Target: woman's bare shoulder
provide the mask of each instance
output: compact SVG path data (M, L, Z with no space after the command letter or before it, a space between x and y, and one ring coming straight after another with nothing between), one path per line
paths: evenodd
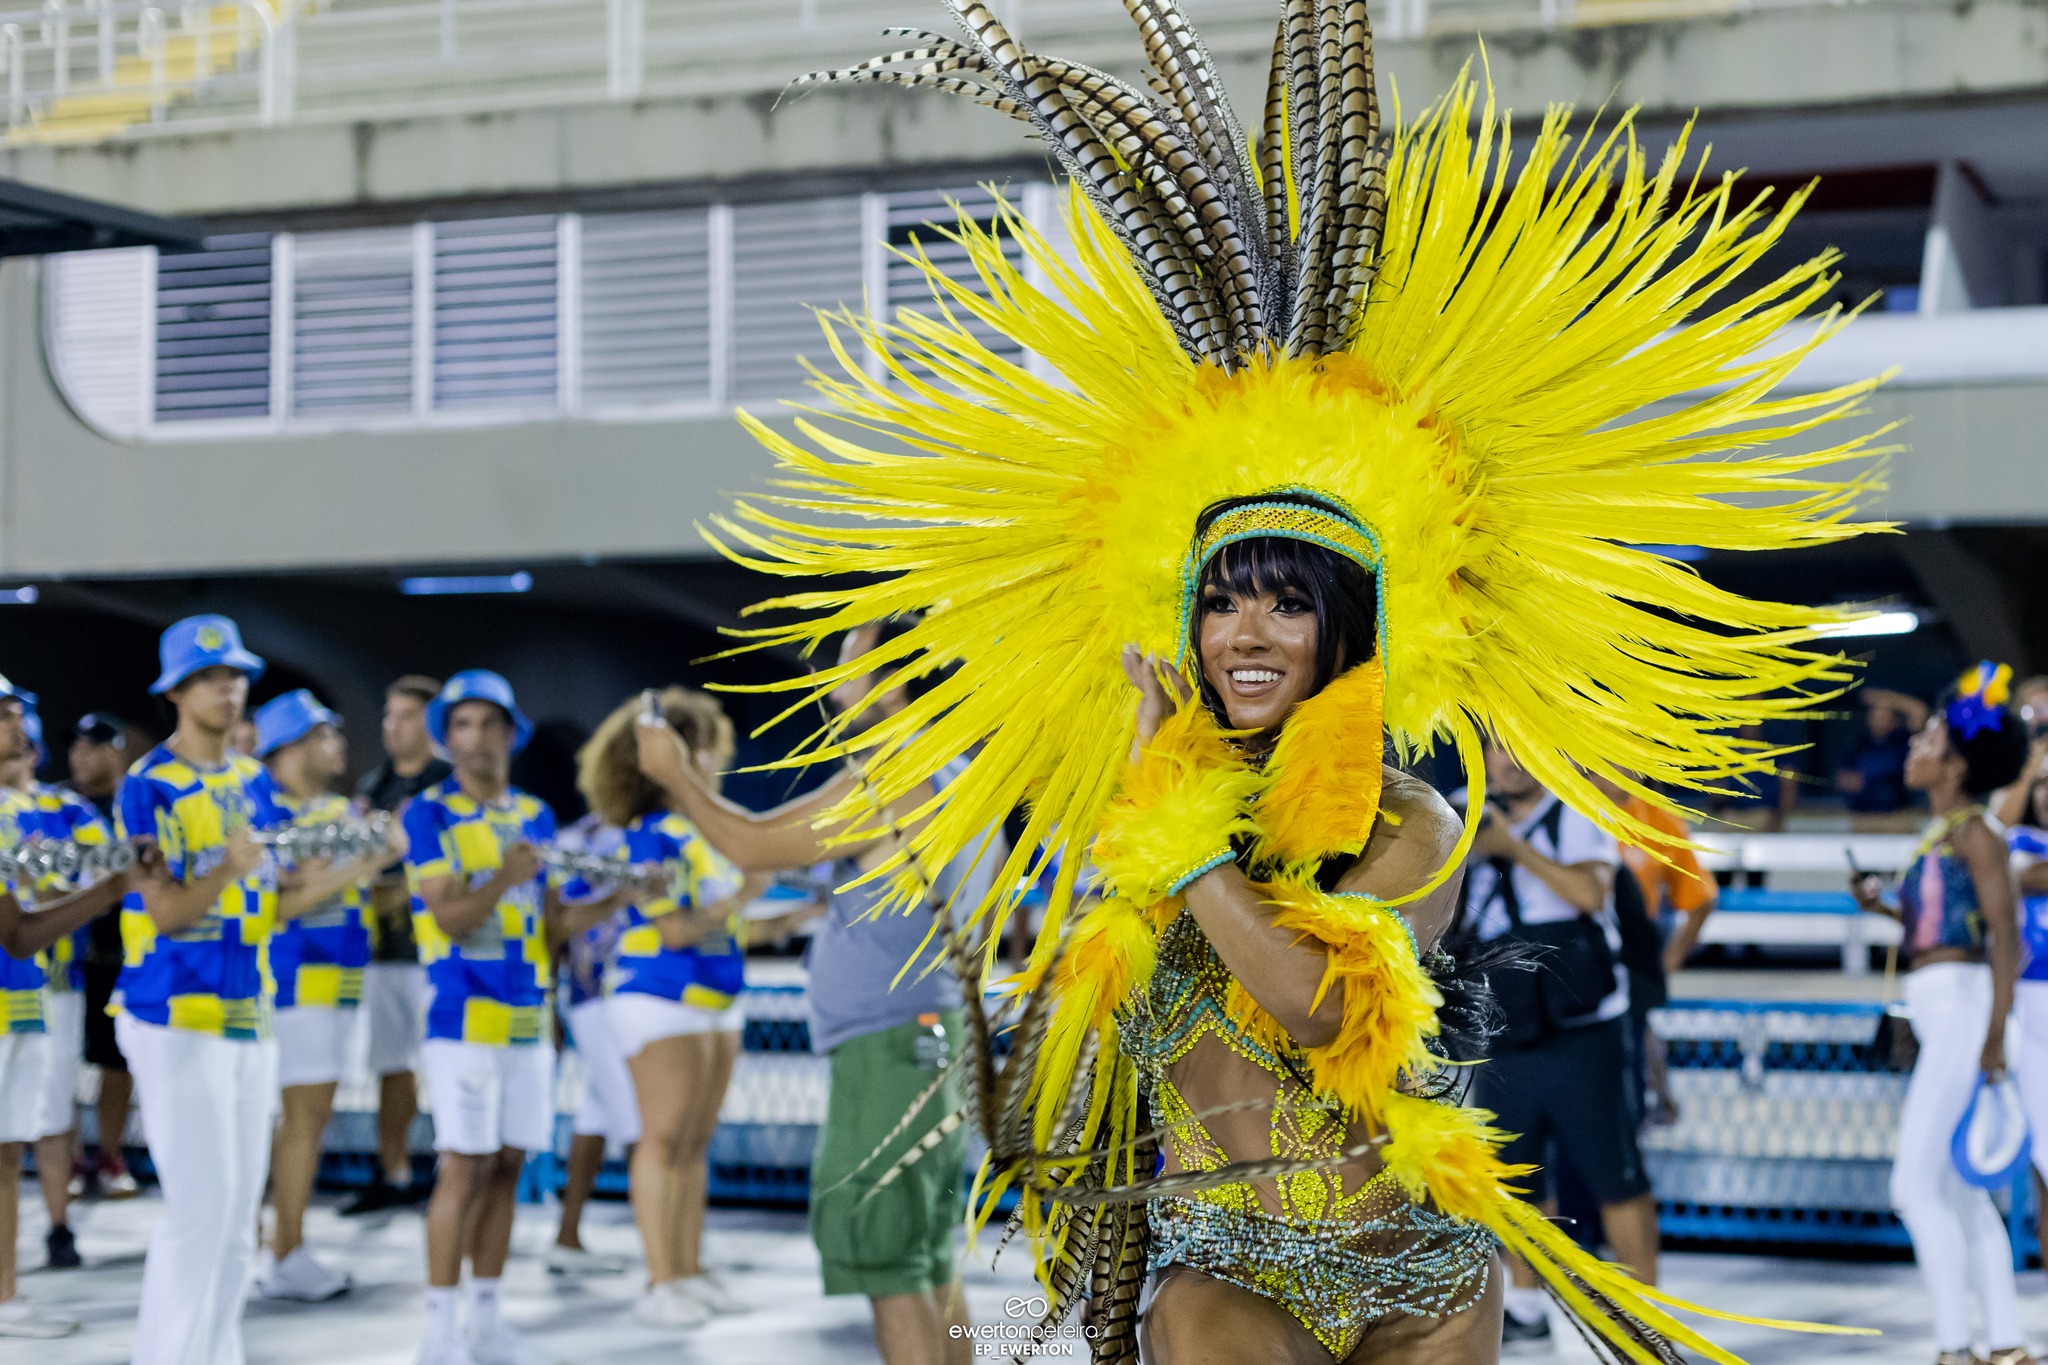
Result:
M1432 785L1391 765L1384 765L1381 810L1388 818L1382 822L1382 828L1397 840L1435 854L1440 860L1453 850L1462 831L1462 822L1458 814Z

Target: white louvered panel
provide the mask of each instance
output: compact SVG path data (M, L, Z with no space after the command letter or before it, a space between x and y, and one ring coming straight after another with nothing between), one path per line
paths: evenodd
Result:
M433 239L433 406L439 410L552 407L558 399L558 227L553 215L436 224Z
M860 198L850 196L779 203L736 206L733 212L733 397L738 401L799 397L806 391L807 375L797 357L804 356L818 362L828 355L814 310L861 306L863 273L862 212Z
M893 321L898 311L906 308L935 317L941 315L929 280L920 268L898 254L921 247L925 256L954 280L968 283L985 296L966 250L940 230L955 231L958 219L954 205L969 213L985 231L995 227L995 199L986 189L976 186L944 190L898 192L887 195L888 253L885 270L885 317ZM1014 362L1023 358L1022 347L1002 337L948 298L954 316L997 355ZM1010 237L1003 237L1004 255L1021 268L1025 255ZM1021 203L1013 199L1012 208L1021 208Z
M294 239L292 408L295 414L334 418L404 412L412 407L414 233L409 227L302 234Z
M698 210L585 216L582 222L581 336L583 400L586 408L650 405L712 398L710 237L707 210Z
M148 247L84 252L47 257L46 340L48 360L60 393L84 421L112 438L134 440L143 433L148 409L149 311L156 251Z
M271 403L272 243L268 233L209 237L204 251L160 255L157 260L154 415L158 422L268 417Z

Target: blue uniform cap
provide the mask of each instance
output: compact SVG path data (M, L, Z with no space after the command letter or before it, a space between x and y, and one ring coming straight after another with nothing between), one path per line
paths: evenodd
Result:
M19 688L4 676L0 676L0 698L12 698L21 704L25 712L32 711L36 707L38 700L37 694Z
M309 690L301 688L272 699L257 710L253 718L257 733L255 755L265 759L276 750L305 737L320 725L342 726L341 716L321 704Z
M533 734L533 725L517 707L511 683L501 675L489 669L469 669L450 677L440 693L426 708L426 725L434 742L445 747L447 718L453 707L465 701L485 701L496 705L506 712L515 729L512 748L515 753L525 749Z
M264 661L244 648L236 624L226 616L209 614L189 617L175 623L164 632L160 641L161 675L148 690L155 695L164 694L195 673L212 666L225 666L237 669L254 681L265 669Z

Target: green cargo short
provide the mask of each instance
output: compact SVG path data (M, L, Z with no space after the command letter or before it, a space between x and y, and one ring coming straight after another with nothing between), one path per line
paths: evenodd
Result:
M824 1293L887 1297L928 1291L953 1282L953 1236L961 1220L964 1131L956 1130L864 1203L861 1197L960 1100L953 1082L927 1101L916 1118L870 1162L868 1158L939 1074L916 1060L916 1039L926 1029L913 1022L846 1041L831 1053L828 1107L811 1168L810 1227L823 1262ZM955 1053L963 1040L961 1013L949 1010L939 1016Z

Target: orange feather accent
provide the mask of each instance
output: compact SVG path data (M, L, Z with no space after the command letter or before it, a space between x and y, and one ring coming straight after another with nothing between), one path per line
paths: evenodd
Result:
M1296 881L1310 880L1315 864L1332 856L1362 852L1378 815L1382 784L1382 746L1385 679L1378 656L1339 675L1315 695L1299 703L1289 715L1266 766L1266 784L1252 818L1259 831L1253 845L1254 863L1279 866L1283 876Z

